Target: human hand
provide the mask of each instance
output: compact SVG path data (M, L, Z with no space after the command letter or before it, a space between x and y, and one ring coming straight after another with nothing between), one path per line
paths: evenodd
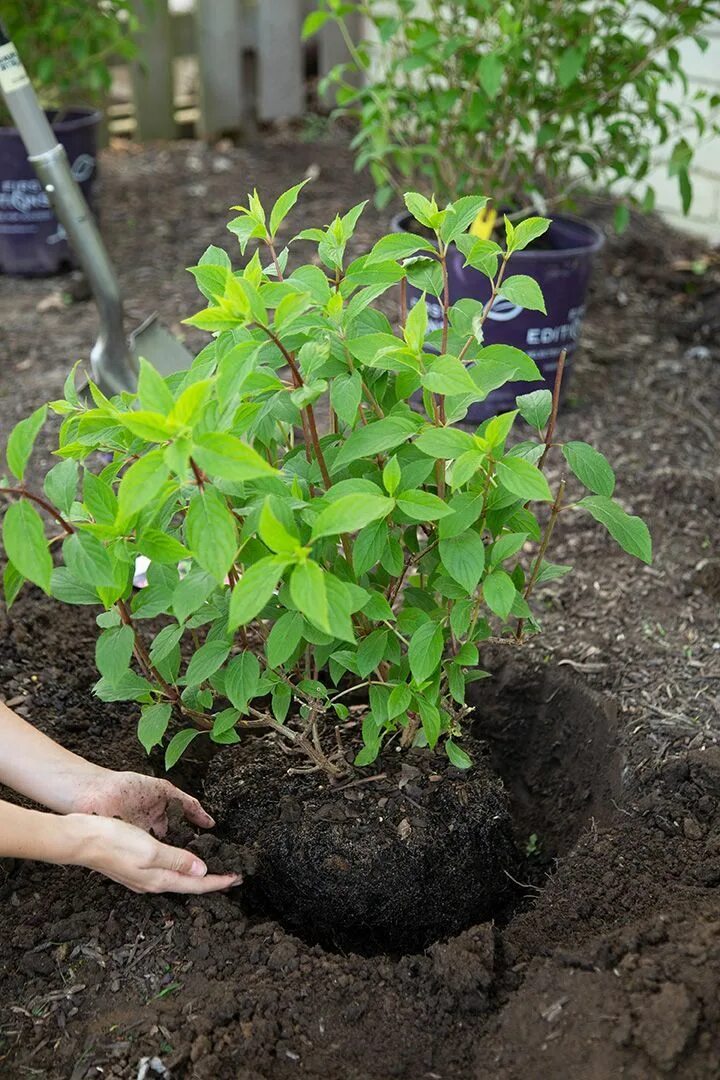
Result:
M160 893L164 892L201 894L229 888L242 882L242 877L239 873L219 874L208 874L205 863L191 852L163 844L141 828L115 818L94 816L86 814L71 814L56 820L68 837L68 853L62 861L95 870L137 893Z
M168 827L168 809L171 803L177 803L188 821L203 828L212 828L215 822L196 799L182 791L166 780L133 772L118 772L99 768L90 775L79 777L78 789L72 811L83 814L93 814L109 818L117 818L161 837L166 835Z

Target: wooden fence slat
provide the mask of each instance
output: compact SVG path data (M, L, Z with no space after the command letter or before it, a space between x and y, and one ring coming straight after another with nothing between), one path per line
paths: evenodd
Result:
M261 0L258 12L258 81L257 104L258 120L269 121L299 117L304 111L305 98L304 85L304 52L301 41L301 0Z
M201 124L202 134L209 138L240 130L243 126L244 114L242 67L243 55L243 8L240 0L196 0L196 17L197 49L200 79Z
M138 36L139 56L131 65L131 75L136 118L136 137L143 141L155 139L174 139L177 133L174 115L173 84L173 61L171 39L171 17L168 10L168 0L135 0L135 11L141 23L141 30Z

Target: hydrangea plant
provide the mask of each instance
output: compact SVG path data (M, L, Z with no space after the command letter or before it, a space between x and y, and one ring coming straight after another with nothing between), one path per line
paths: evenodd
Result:
M483 325L495 296L522 293L525 304L543 305L537 284L509 271L513 255L548 228L547 218L506 225L506 246L467 237L466 229L486 200L469 196L443 208L417 193L406 195L407 209L435 240L409 234L384 236L360 258L346 254L364 203L323 227L305 229L278 251L277 233L298 198L302 183L281 196L268 214L254 192L229 225L244 255L257 242L243 269L234 271L227 253L213 245L191 270L207 305L186 322L213 335L188 371L165 378L141 361L137 391L109 399L90 383L91 402L79 397L72 372L62 398L48 407L62 418L54 465L38 493L25 484L26 463L49 410L44 406L14 428L7 443L3 538L7 561L3 582L9 606L27 578L61 602L100 606L96 694L104 701L134 701L140 706L139 737L148 751L165 741L168 768L203 731L214 743L235 744L246 729L271 729L283 743L335 778L347 772L353 740L356 766L370 765L388 742L439 748L461 769L471 764L461 744L468 683L481 677L478 648L492 637L519 639L539 628L531 603L538 588L571 569L549 561L550 538L560 517L577 510L592 515L630 555L651 561L648 528L613 499L615 477L603 454L581 442L555 442L558 390L531 389L542 378L532 359L514 347L483 344ZM493 283L489 303L448 302L446 258L453 241ZM515 410L493 417L476 429L460 427L469 406L511 379L529 383ZM543 468L554 451L590 493L568 502L564 478L552 491ZM426 305L405 303L407 281L440 298L443 328L428 335ZM300 240L313 245L313 260L290 270L290 249ZM146 588L132 587L138 556L150 559ZM387 318L388 292L401 289L399 326ZM356 708L363 703L360 744Z
M110 62L118 58L128 60L135 56L136 48L132 37L139 25L131 0L63 0L62 4L51 0L5 0L0 13L5 31L14 43L45 108L54 109L90 104L102 104L111 86ZM11 119L0 101L0 124L11 124Z
M614 190L650 210L654 203L652 167L663 164L677 181L686 213L692 200L690 166L698 141L717 132L720 96L699 82L691 84L692 62L686 47L708 48L707 34L718 17L718 0L651 0L646 4L631 0L455 0L320 0L305 22L305 35L316 33L329 18L337 22L349 48L350 60L330 73L340 106L359 122L355 143L358 167L368 165L376 183L380 205L409 186L425 187L449 199L480 190L518 211L546 200L547 205L561 205L580 184ZM368 34L362 44L353 41L346 19L355 12L365 17ZM618 225L627 221L628 205L620 203Z

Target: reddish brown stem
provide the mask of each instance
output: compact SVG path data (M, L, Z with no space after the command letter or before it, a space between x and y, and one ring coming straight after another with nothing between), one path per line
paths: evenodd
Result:
M189 460L198 488L202 492L204 489L205 477L191 456Z
M34 502L47 512L63 529L67 535L73 534L76 530L62 515L55 507L43 498L23 487L17 488L4 487L0 489L0 494L8 495L15 495L19 497L24 497Z
M567 353L564 348L560 354L557 367L554 384L551 411L545 435L543 452L538 462L538 468L542 470L544 466L548 453L552 446L559 407L561 387Z

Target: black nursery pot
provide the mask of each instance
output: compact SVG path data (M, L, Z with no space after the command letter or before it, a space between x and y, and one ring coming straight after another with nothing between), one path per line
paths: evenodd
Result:
M21 137L14 127L0 127L0 272L13 275L30 276L47 276L73 265L75 261L65 238L65 232L55 217L27 156ZM96 110L79 108L49 115L56 138L65 147L74 175L92 208L96 173L98 132L102 114Z
M561 215L554 218L546 236L547 247L531 248L513 254L509 263L509 274L525 274L537 281L545 298L547 315L525 309L500 298L494 302L484 326L485 344L507 344L523 350L534 359L543 376L545 386L552 388L560 352L567 351L565 387L580 336L587 292L595 256L604 245L604 236L596 227L578 218ZM492 290L488 278L473 268L464 266L464 257L453 244L448 255L449 296L452 304L465 297L487 303ZM540 387L536 384L514 381L494 391L483 401L472 405L466 419L477 424L493 415L515 408L515 397ZM430 330L442 327L442 309L438 300L432 297L427 300ZM404 212L393 219L392 227L395 232L408 232L412 217ZM421 292L410 285L408 289L409 302L413 304L420 298Z

